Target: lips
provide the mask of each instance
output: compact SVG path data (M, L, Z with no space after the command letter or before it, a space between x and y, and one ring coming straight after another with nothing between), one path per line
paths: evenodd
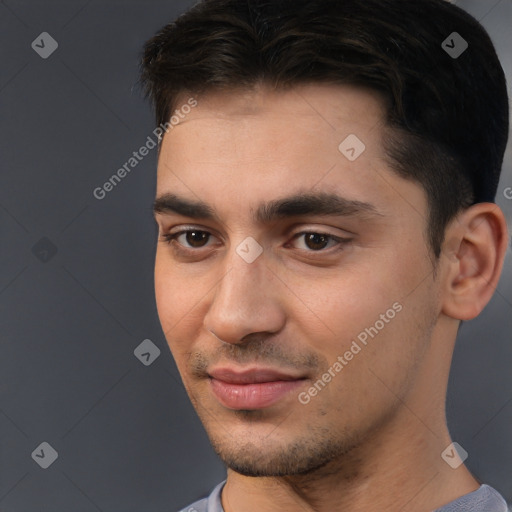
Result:
M256 368L243 371L237 371L227 368L220 368L209 371L209 375L214 378L221 381L233 384L249 384L270 382L299 380L304 377L290 375L276 370L270 369Z
M275 404L302 385L306 377L287 374L278 370L261 368L255 368L243 371L239 371L229 368L218 368L209 372L211 389L214 395L223 406L235 410L243 410L262 409Z

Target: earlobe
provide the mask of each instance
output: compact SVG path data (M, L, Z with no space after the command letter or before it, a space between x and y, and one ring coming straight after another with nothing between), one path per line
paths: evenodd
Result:
M443 303L442 312L448 316L461 320L470 320L478 316L490 300L499 281L507 248L508 232L505 218L500 208L495 203L478 203L467 209L452 222L447 229L443 246L444 265L445 269L443 280Z

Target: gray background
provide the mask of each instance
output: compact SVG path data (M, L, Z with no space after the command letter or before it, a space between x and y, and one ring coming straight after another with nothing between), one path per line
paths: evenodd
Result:
M157 230L150 212L155 189L155 149L101 201L93 197L92 190L101 185L146 142L153 129L153 115L136 85L141 45L157 30L192 3L183 1L39 1L5 0L0 3L0 166L0 437L0 508L1 512L175 511L207 493L225 477L225 470L213 452L185 392L158 321L153 292L153 264ZM509 248L503 277L492 301L479 318L463 326L456 346L448 398L449 424L453 437L470 453L466 463L479 479L495 487L512 502L512 343L512 255ZM473 14L490 32L511 82L511 50L512 0L456 1ZM512 201L504 198L505 187L512 187L511 150L510 145L497 198L512 227ZM57 51L43 60L30 45L44 31L58 42ZM144 339L150 339L162 353L147 367L133 353ZM45 441L58 452L58 458L45 470L31 454Z

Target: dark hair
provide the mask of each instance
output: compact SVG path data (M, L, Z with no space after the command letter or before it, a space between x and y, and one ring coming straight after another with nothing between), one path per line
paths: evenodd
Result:
M494 202L508 136L509 120L508 100L505 77L489 35L479 22L462 9L444 0L203 0L166 26L145 44L141 65L141 83L154 105L158 124L167 122L175 107L178 96L188 91L197 94L210 91L253 87L261 83L284 89L298 85L317 82L360 85L380 91L385 99L387 110L385 147L390 165L400 176L420 183L426 191L429 206L428 237L434 255L438 259L447 223L461 210L479 202ZM469 45L458 58L444 49L455 46L453 32L457 32Z

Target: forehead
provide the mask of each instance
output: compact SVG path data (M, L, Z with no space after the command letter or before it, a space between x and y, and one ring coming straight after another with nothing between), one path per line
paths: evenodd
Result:
M213 164L223 162L231 167L258 161L271 160L277 167L281 161L285 166L297 167L293 162L332 160L341 157L339 144L350 135L355 136L365 145L365 158L370 155L379 156L380 144L379 137L382 131L384 115L383 103L378 94L372 91L349 86L310 84L284 91L262 86L250 90L244 89L208 93L196 99L197 105L194 109L187 108L186 115L174 116L173 120L178 121L163 138L161 154L163 163L190 161L198 162L207 160ZM176 105L187 105L188 98L182 95Z
M377 204L396 199L396 188L389 182L398 179L408 185L412 184L390 174L381 143L384 127L385 112L384 101L378 93L352 86L313 84L286 90L271 90L266 87L250 90L237 90L212 93L197 97L197 106L190 110L164 137L158 166L157 195L171 192L212 204L214 208L229 199L234 209L247 210L264 199L268 200L306 190L335 192L349 199ZM185 104L189 98L184 96L180 99Z
M340 136L349 127L363 135L368 129L384 122L385 117L384 97L376 91L349 85L307 84L286 90L280 89L275 90L265 85L256 86L251 89L234 89L227 91L207 93L196 98L197 105L179 118L173 117L179 123L172 128L173 135L180 131L187 125L191 131L195 127L200 131L210 128L218 132L219 136L229 130L238 131L244 127L258 128L269 132L285 129L281 136L306 135L311 138L316 135L325 136L326 132L337 132ZM178 112L189 102L190 96L181 95L176 103Z

